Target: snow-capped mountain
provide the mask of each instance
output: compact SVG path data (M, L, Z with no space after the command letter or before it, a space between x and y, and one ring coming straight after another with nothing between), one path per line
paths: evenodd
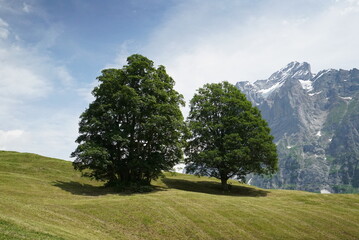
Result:
M274 73L267 80L259 80L253 83L247 82L239 82L235 85L245 94L249 100L261 110L263 116L268 122L277 145L280 161L280 172L271 179L258 177L253 177L252 184L270 188L287 188L314 191L327 190L335 192L355 191L355 188L359 188L359 69L353 69L349 71L329 69L313 74L308 63L292 62L280 70Z
M294 79L299 81L304 89L310 91L313 89L312 84L313 75L311 72L310 65L307 63L291 62L285 67L278 71L274 73L266 80L258 80L252 84L248 81L242 82L237 82L237 87L245 93L246 93L250 100L257 105L259 105L273 93L279 90L283 85L286 81Z

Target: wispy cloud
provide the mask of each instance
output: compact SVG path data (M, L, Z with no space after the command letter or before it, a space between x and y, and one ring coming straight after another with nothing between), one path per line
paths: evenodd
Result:
M70 153L75 149L76 145L74 141L77 136L78 119L76 115L66 111L57 109L52 111L42 112L47 115L39 116L35 119L31 118L28 123L24 123L24 121L20 121L17 125L23 128L19 129L5 130L0 130L0 150L5 150L36 153L51 157L55 157L67 160L70 159Z
M27 3L24 2L23 5L22 10L26 13L30 13L32 10L32 6Z
M133 48L132 44L134 43L131 41L126 41L121 44L120 45L117 51L117 53L116 57L113 62L105 65L105 69L110 68L120 68L124 65L127 64L127 57L132 54L130 49Z
M0 39L7 39L9 34L8 23L4 21L4 20L0 18Z
M133 53L141 53L153 60L157 64L166 65L168 73L176 80L176 89L185 95L187 102L193 95L196 89L206 83L227 80L234 83L243 80L252 81L265 78L292 60L311 62L313 71L325 68L350 68L359 66L359 49L356 45L359 41L359 0L309 0L293 1L271 0L193 0L149 3L145 1L135 2L143 7L140 12L149 16L133 15L133 6L124 4L120 15L116 8L110 8L115 1L108 3L107 7L93 1L84 3L75 1L72 5L64 4L60 1L53 2L32 0L0 0L0 148L32 152L68 159L69 154L75 147L79 115L93 99L90 93L98 83L94 81L102 66L119 68L126 63L126 58ZM98 11L107 14L105 18L100 13L96 19L92 15ZM146 23L153 18L157 18L150 24ZM110 60L117 51L117 56Z
M6 131L0 130L0 149L4 150L8 150L10 147L10 149L21 140L21 138L24 133L22 130L14 130Z
M52 58L47 51L48 47L55 42L58 35L54 34L50 39L45 30L42 36L37 37L41 40L33 43L25 43L21 40L21 33L13 31L11 23L1 18L0 23L0 117L0 149L33 152L50 156L69 159L70 148L73 150L79 113L65 105L58 104L66 101L69 96L62 93L66 90L76 95L76 91L71 89L75 85L74 79L67 67ZM22 14L16 11L22 11L28 14L32 13L30 5L15 6L5 4L1 6L1 11L13 14Z
M23 1L15 0L0 0L0 11L4 12L18 15L23 14L27 14L33 12L34 9L32 5L32 0Z
M85 86L81 87L76 90L78 95L85 101L89 103L95 100L94 96L92 94L93 89L98 85L98 82L96 80Z
M184 94L188 101L196 89L206 83L227 80L234 83L242 80L253 81L269 77L269 75L289 62L294 60L310 62L315 72L323 68L351 68L359 66L359 49L357 45L359 38L359 23L358 0L320 1L309 0L303 1L199 1L185 1L174 7L168 15L166 20L153 34L149 43L144 49L144 53L157 62L166 66L170 75L176 80L178 90Z

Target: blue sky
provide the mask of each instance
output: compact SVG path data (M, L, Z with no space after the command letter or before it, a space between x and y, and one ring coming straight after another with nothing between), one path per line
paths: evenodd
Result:
M188 102L197 88L208 82L217 82L225 80L234 83L238 81L253 81L267 78L274 72L292 61L306 61L311 63L313 72L329 68L337 68L350 69L359 67L359 0L222 0L103 0L0 0L0 149L34 153L70 160L69 156L76 146L74 141L77 136L78 118L92 100L90 92L96 84L96 78L102 69L112 67L120 68L125 63L126 57L134 53L140 53L153 60L156 65L164 65L176 82L176 89L183 94ZM185 107L184 114L189 110Z

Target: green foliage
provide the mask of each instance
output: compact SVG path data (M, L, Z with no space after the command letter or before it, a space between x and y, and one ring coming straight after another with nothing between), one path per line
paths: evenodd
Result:
M167 73L163 66L155 68L152 61L140 55L133 55L127 58L128 64L121 69L107 69L102 71L102 75L98 77L100 85L93 90L94 100L81 116L79 131L80 135L76 141L79 145L71 156L76 158L73 164L76 169L82 171L87 176L100 180L107 181L109 186L125 182L150 183L151 179L156 179L162 171L171 169L182 157L183 134L185 126L179 105L184 105L183 97L173 89L174 81ZM89 169L91 171L83 171Z
M334 185L332 186L333 190L337 193L347 193L345 194L352 193L359 193L359 188L356 188L351 185L347 185L343 184L341 185Z
M268 174L274 173L277 169L278 162L276 148L267 123L261 116L260 111L249 102L244 95L234 86L227 82L215 84L207 84L202 88L200 88L191 101L191 107L188 119L188 126L192 133L186 149L187 161L188 165L187 170L199 175L205 175L215 177L221 180L224 188L227 188L227 180L232 177L242 179L249 173Z
M348 118L358 116L359 112L358 114L359 106L359 93L355 94L352 98L353 99L349 101L347 111L346 118Z
M282 188L285 189L291 190L295 190L297 186L294 184L285 184L285 186L284 184Z
M336 128L337 128L340 123L343 119L345 114L346 114L348 106L346 102L343 100L335 104L328 114L326 121L324 125L324 130L327 131L331 131Z

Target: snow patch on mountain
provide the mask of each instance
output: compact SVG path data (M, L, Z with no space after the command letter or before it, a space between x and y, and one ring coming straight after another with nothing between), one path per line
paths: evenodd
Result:
M176 164L173 168L172 171L179 173L185 173L185 169L186 165L183 163L178 163L180 164Z
M278 71L272 74L268 79L264 80L259 80L253 83L247 82L238 82L236 85L242 92L246 94L250 101L258 105L262 103L266 99L274 93L278 91L287 81L298 80L301 84L303 89L310 93L313 89L313 81L312 83L313 76L310 69L310 65L305 62L301 63L297 62L291 62L286 66Z
M352 100L352 97L340 97L341 99L346 100Z
M281 87L284 83L285 82L279 82L270 87L266 89L262 89L257 92L261 93L264 98L266 98L273 92L277 89Z
M322 70L315 75L313 75L313 82L316 81L322 77L329 73L330 74L331 72L335 72L336 70L331 68L331 69Z
M293 62L273 74L268 79L258 80L253 83L239 82L236 85L247 97L253 104L257 105L263 116L267 121L272 131L280 158L280 172L271 179L263 178L251 175L253 185L266 188L286 188L295 186L295 189L327 193L344 191L334 187L342 184L347 184L348 180L355 182L359 175L350 169L359 169L358 156L349 161L347 155L343 154L343 149L356 153L359 140L357 114L359 105L356 104L359 88L359 70L355 68L351 70L335 69L320 70L316 75L311 73L310 65L306 63ZM341 108L344 100L347 104L347 110ZM349 186L356 187L353 183Z
M310 96L312 96L317 95L323 92L321 91L317 92L307 94Z
M303 89L307 91L307 92L311 92L313 89L313 84L311 83L314 83L310 80L299 80L299 81L301 84Z
M321 189L320 192L322 194L331 194L331 192L325 189Z

